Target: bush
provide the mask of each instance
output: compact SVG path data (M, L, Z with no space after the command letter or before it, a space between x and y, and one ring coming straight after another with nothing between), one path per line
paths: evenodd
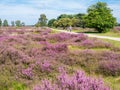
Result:
M101 73L108 76L116 76L120 75L120 61L116 60L112 61L112 60L108 61L104 61L100 62L99 66L98 67L98 71L97 72Z
M87 77L84 72L80 71L76 72L74 75L70 76L64 71L60 72L62 73L57 77L57 82L51 83L51 82L47 80L43 80L41 84L42 85L37 85L32 89L35 90L110 90L108 86L105 86L102 80L100 79L94 79L90 77Z
M67 52L68 50L68 48L66 44L57 44L51 45L53 44L49 44L42 49L49 52L50 50L52 54L53 51L54 53Z

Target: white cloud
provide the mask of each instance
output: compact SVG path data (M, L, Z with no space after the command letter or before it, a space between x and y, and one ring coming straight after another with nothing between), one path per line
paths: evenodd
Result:
M18 2L16 1L18 0L3 0L5 1L0 1L0 12L1 10L0 18L4 19L8 19L10 21L19 19L23 21L28 24L33 24L38 21L39 16L41 13L45 13L49 19L54 18L55 18L59 15L64 13L68 14L81 13L85 13L87 8L88 8L88 6L94 3L95 3L96 0L91 0L87 1L83 0L30 0L28 1L22 0ZM118 12L120 7L118 3L116 7L116 4L114 4L110 5L112 4L108 5L114 10L113 12L115 17L117 17L120 21L119 16L119 12Z

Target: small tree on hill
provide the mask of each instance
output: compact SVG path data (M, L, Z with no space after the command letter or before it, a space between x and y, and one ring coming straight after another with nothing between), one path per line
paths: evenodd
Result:
M16 21L15 22L15 23L17 27L21 27L21 22L22 21L18 20Z
M38 22L37 25L43 26L47 26L47 20L48 20L45 14L41 14Z
M95 28L98 32L102 33L100 32L107 32L108 31L116 25L116 20L111 13L112 10L106 6L108 5L107 4L102 2L98 2L98 3L89 7L87 11L89 13L84 17L86 18L84 18L86 23L88 27Z
M5 19L3 22L3 26L5 26L5 27L9 26L8 23L9 22Z

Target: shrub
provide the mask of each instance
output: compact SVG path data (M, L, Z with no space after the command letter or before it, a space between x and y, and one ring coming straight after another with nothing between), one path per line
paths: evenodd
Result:
M80 42L85 40L88 39L88 36L83 34L77 34L73 40L75 42Z
M94 47L94 42L90 40L89 41L88 39L83 41L82 40L81 45L85 47L90 48Z
M98 71L96 72L101 73L108 76L116 76L120 75L120 61L116 60L112 61L112 60L108 61L104 61L100 62L99 66L98 67Z
M72 36L72 34L62 33L56 33L58 34L54 34L48 37L48 38L56 41L59 42L68 40L76 36L78 36L73 34Z
M86 48L110 48L112 45L108 43L102 41L95 38L93 39L87 39L81 42L80 45Z
M31 67L26 68L28 69L23 69L22 71L23 77L25 77L27 79L32 79L33 78L33 74L32 69Z
M100 79L96 79L89 77L86 76L84 72L80 71L76 72L74 75L70 76L65 72L63 71L64 72L60 74L57 78L57 82L51 83L51 82L47 80L43 80L41 84L42 85L38 85L33 88L33 90L110 90L109 87L104 85L103 81Z
M54 53L67 52L68 49L66 44L61 44L57 43L59 44L53 44L55 45L49 44L47 45L42 49L49 52L50 50L51 54L53 52Z
M50 62L49 62L45 60L43 61L37 61L36 64L38 69L39 67L39 71L40 70L43 72L50 72L51 70L51 66Z

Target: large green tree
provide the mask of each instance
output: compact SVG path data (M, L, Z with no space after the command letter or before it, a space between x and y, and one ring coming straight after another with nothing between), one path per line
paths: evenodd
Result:
M109 8L108 8L107 4L102 2L100 2L96 3L96 4L89 7L87 11L89 13L84 17L86 18L84 18L86 23L88 27L95 28L98 32L102 33L100 32L107 32L108 31L115 26L116 22L116 20L113 16L111 12L112 10Z
M47 26L47 20L48 20L45 14L41 14L39 20L38 21L38 25L43 26Z
M5 26L5 27L9 26L8 23L9 22L5 19L3 22L3 26Z

